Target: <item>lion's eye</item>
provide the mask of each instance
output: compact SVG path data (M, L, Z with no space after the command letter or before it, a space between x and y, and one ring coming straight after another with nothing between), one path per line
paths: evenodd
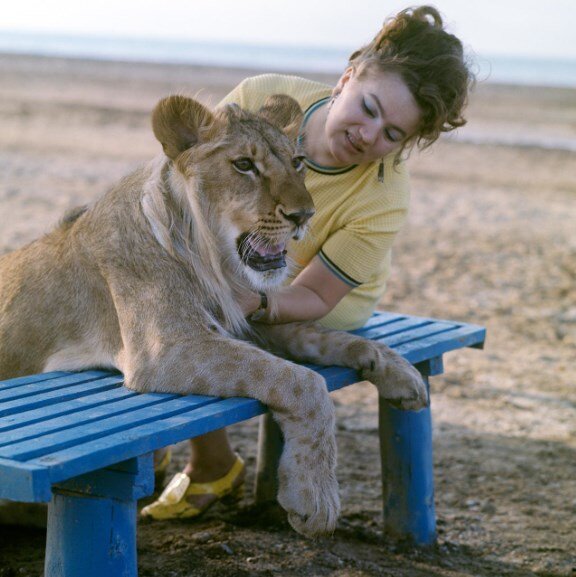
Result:
M242 173L251 173L258 174L258 170L253 162L250 158L244 157L233 161L232 164L236 170Z
M292 159L292 164L294 168L298 171L301 171L304 167L304 156L297 156Z

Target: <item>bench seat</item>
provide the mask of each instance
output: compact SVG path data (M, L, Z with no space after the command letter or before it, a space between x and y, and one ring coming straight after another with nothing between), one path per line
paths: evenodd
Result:
M45 577L136 575L136 500L153 493L153 471L152 454L154 450L267 413L266 407L254 399L149 393L140 395L124 387L122 374L92 370L77 373L54 372L0 381L0 498L24 502L49 502ZM429 544L435 540L430 409L403 413L380 402L380 431L383 473L385 529L395 536L412 538L416 543ZM443 372L442 354L463 347L483 347L485 328L474 325L389 313L376 313L357 334L386 343L418 368L425 379ZM274 475L278 451L273 422L269 418L262 421L265 428L260 453L263 462L259 464L257 497L275 495ZM356 371L347 368L311 366L324 376L330 392L358 381Z

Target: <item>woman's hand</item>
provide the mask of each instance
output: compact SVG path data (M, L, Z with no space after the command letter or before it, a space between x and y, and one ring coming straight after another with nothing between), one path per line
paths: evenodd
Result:
M265 323L282 323L315 320L322 318L330 312L352 288L342 281L327 268L318 257L315 257L289 286L285 286L267 293L268 306L257 321ZM262 300L260 294L255 291L246 291L236 296L245 317L250 318L261 306Z
M318 320L328 314L352 288L337 277L323 263L319 257L315 257L301 272L291 285L284 286L267 293L268 306L264 312L258 316L257 322L278 324L283 323ZM258 310L261 302L260 295L256 293L243 297L243 311L249 316Z

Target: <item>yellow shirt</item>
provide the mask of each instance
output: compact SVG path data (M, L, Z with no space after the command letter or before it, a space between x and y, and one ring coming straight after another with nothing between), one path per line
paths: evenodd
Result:
M332 272L353 288L327 316L322 319L323 324L332 328L351 329L361 327L373 312L385 290L385 284L389 274L392 241L405 220L409 202L409 183L405 162L393 167L394 154L384 158L384 183L378 180L378 162L337 171L324 169L309 163L305 183L314 201L316 212L310 223L310 230L304 240L291 242L289 254L294 264L290 274L290 281L317 255ZM269 95L288 94L298 101L304 111L319 101L330 96L331 86L293 76L268 74L245 79L220 104L237 103L240 107L255 112L262 106Z

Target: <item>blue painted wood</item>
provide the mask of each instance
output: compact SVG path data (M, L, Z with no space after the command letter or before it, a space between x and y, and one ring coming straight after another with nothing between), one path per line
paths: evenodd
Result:
M49 502L52 494L49 470L45 465L38 465L31 463L21 463L0 458L0 498L16 501L25 502Z
M126 460L136 455L140 455L235 423L241 422L266 411L265 407L256 400L245 398L225 399L166 418L145 424L55 452L29 461L40 466L44 464L50 469L50 480L56 482L100 468L108 466L114 462Z
M116 387L119 383L119 377L109 377L96 380L89 380L73 386L68 386L63 389L58 389L47 392L40 392L33 396L27 396L3 402L0 408L0 416L4 416L54 404L59 403ZM83 373L79 373L79 379Z
M77 385L84 382L89 382L106 377L110 378L110 373L106 373L99 371L86 371L81 373L64 373L64 375L56 378L33 380L29 379L18 386L10 385L4 385L0 387L0 402L3 402L36 395L39 393L44 393ZM10 381L4 381L3 383L10 383Z
M45 569L45 577L100 577L104 575L112 577L137 577L136 521L137 509L137 499L152 493L154 484L153 459L152 453L123 463L109 469L96 471L73 479L55 487L53 498L48 509L48 524Z
M383 311L378 312L373 314L369 320L361 327L350 332L354 334L360 334L374 327L381 327L403 321L411 317L417 321L422 320L420 317L409 316L391 312Z
M403 345L410 343L418 343L425 339L436 335L440 335L455 330L456 326L445 323L430 323L432 322L410 327L410 330L405 330L399 331L391 335L384 337L374 337L376 340L384 342L390 347L396 350Z
M422 375L429 377L430 376L439 375L443 373L444 369L443 358L440 356L428 359L419 363L415 363L416 367Z
M410 339L415 335L417 330L434 328L436 324L426 319L414 318L406 318L391 322L384 324L386 325L373 327L369 329L359 329L358 335L371 340L379 340L384 342L389 346L393 347L396 340Z
M154 475L153 454L149 453L135 459L131 459L120 464L75 477L54 486L60 493L71 492L88 496L106 497L124 500L137 500L152 494L154 490Z
M108 403L100 406L92 406L88 409L80 408L72 413L47 420L40 421L3 433L0 437L0 449L7 445L11 445L11 449L21 446L25 440L36 444L42 436L42 441L48 441L48 434L53 436L58 433L63 433L68 429L74 429L74 434L80 435L79 425L87 430L89 424L95 423L94 427L106 428L108 422L116 423L121 415L135 415L137 409L149 407L162 404L167 400L165 395L141 395L133 394L123 398L117 395L116 402L112 404ZM121 393L128 393L127 389L120 387L115 390ZM74 439L80 442L84 439L79 436ZM37 449L41 450L41 445L37 445ZM100 431L103 435L108 433ZM172 398L178 398L174 394ZM59 437L60 442L63 437Z
M69 395L70 389L78 391L77 387L58 388L63 375L57 375L49 380L52 391L47 394L37 394L32 403L2 403L1 407L8 407L13 414L0 420L0 427L13 427L18 417L29 420L17 444L6 448L8 442L17 441L18 433L3 443L1 455L22 460L33 459L57 472L55 478L62 479L68 467L71 475L91 470L89 452L93 447L91 435L105 434L108 444L99 443L97 448L102 457L93 464L100 467L108 466L113 459L134 457L137 453L116 454L116 444L124 429L133 429L135 451L146 451L158 448L146 439L147 435L157 435L160 429L164 429L162 443L180 442L184 436L179 437L182 427L181 422L163 418L157 421L146 414L150 426L142 428L142 424L128 412L125 416L129 422L118 422L110 415L99 425L95 420L92 427L85 417L69 412L71 406L92 405L92 396L110 394L110 389L97 393L97 387L114 383L117 388L122 377L107 377L105 372L93 372L87 376L99 379L80 384L83 396ZM478 336L484 329L467 325L386 313L375 315L364 328L356 332L373 338L384 335L382 340L407 356L414 362L424 362L434 355L437 363L436 372L442 369L436 353L463 346L469 346L482 339ZM210 417L212 421L208 424L202 413L187 414L182 417L189 420L182 435L194 436L231 424L237 420L264 413L266 409L254 400L241 399L236 401L228 400L226 405L218 405ZM327 380L329 389L334 390L357 381L358 377L354 370L335 367L325 368L315 367ZM78 431L66 430L65 420L57 420L67 415L72 427L78 418L83 428ZM65 376L67 386L75 379L82 381L87 373ZM89 445L83 456L68 443ZM36 383L41 376L19 380L24 387ZM55 419L41 419L43 410ZM98 419L107 409L95 409ZM28 410L40 403L40 408ZM425 355L421 351L423 346L426 350ZM26 410L23 414L13 412ZM38 425L38 430L29 425ZM149 397L137 395L139 399ZM106 446L110 454L106 455Z
M104 519L102 528L93 528L101 537L83 536L81 540L93 542L94 546L86 544L87 555L106 556L111 543L110 533L119 532L111 541L119 543L130 542L134 534L135 499L151 489L151 464L148 456L147 474L139 475L136 458L160 448L266 413L267 408L257 401L246 398L219 399L212 397L152 394L138 395L122 386L122 376L101 371L88 371L81 373L49 373L0 382L0 497L21 501L49 501L55 483L60 488L52 506L47 575L68 575L61 572L63 565L75 567L75 559L83 546L75 542L79 523L88 533L89 519ZM382 404L381 415L384 473L388 490L385 513L387 531L410 536L419 544L429 543L434 537L431 430L430 412L408 413L394 410ZM353 332L386 343L418 367L424 375L441 374L443 353L463 347L481 347L485 337L485 329L473 325L380 312L371 318L365 327ZM358 375L353 369L311 366L324 376L331 391L358 381ZM93 562L94 572L80 571L86 575L130 575L135 561L128 556L128 566L100 558ZM68 493L87 493L76 503L67 502ZM120 528L112 528L111 516L118 515Z
M124 500L119 499L77 496L72 494L56 492L49 507L45 565L44 577L137 577L136 525L137 503L134 499Z
M69 372L58 371L54 372L50 372L37 374L0 381L0 392L12 387L18 387L24 384L46 381L59 377L68 376Z
M33 424L46 421L67 415L76 415L78 419L82 417L78 413L114 403L123 399L141 396L137 393L119 385L118 387L101 392L78 398L69 400L65 403L46 406L39 409L31 410L20 413L15 413L4 417L0 417L0 433L4 433L15 429L21 429ZM0 438L4 439L4 435Z
M419 545L432 545L436 539L436 521L434 501L433 459L432 442L432 424L430 407L417 412L396 410L379 399L379 430L382 472L384 529L386 534L398 539L408 539Z
M413 364L420 362L432 357L440 356L448 352L462 348L475 346L478 349L485 340L486 332L484 328L472 325L460 326L448 332L442 332L435 335L429 335L415 342L409 342L399 345L395 350L401 355Z
M185 397L168 398L163 402L158 402L142 407L137 406L130 412L122 411L121 415L103 416L94 422L74 421L67 417L68 427L53 432L46 429L51 423L39 423L32 426L37 432L32 439L13 442L9 446L0 447L0 457L18 460L29 460L70 447L88 443L92 440L105 437L110 438L116 434L135 429L139 426L146 423L154 423L180 413L217 400L217 397L203 397L190 395Z

